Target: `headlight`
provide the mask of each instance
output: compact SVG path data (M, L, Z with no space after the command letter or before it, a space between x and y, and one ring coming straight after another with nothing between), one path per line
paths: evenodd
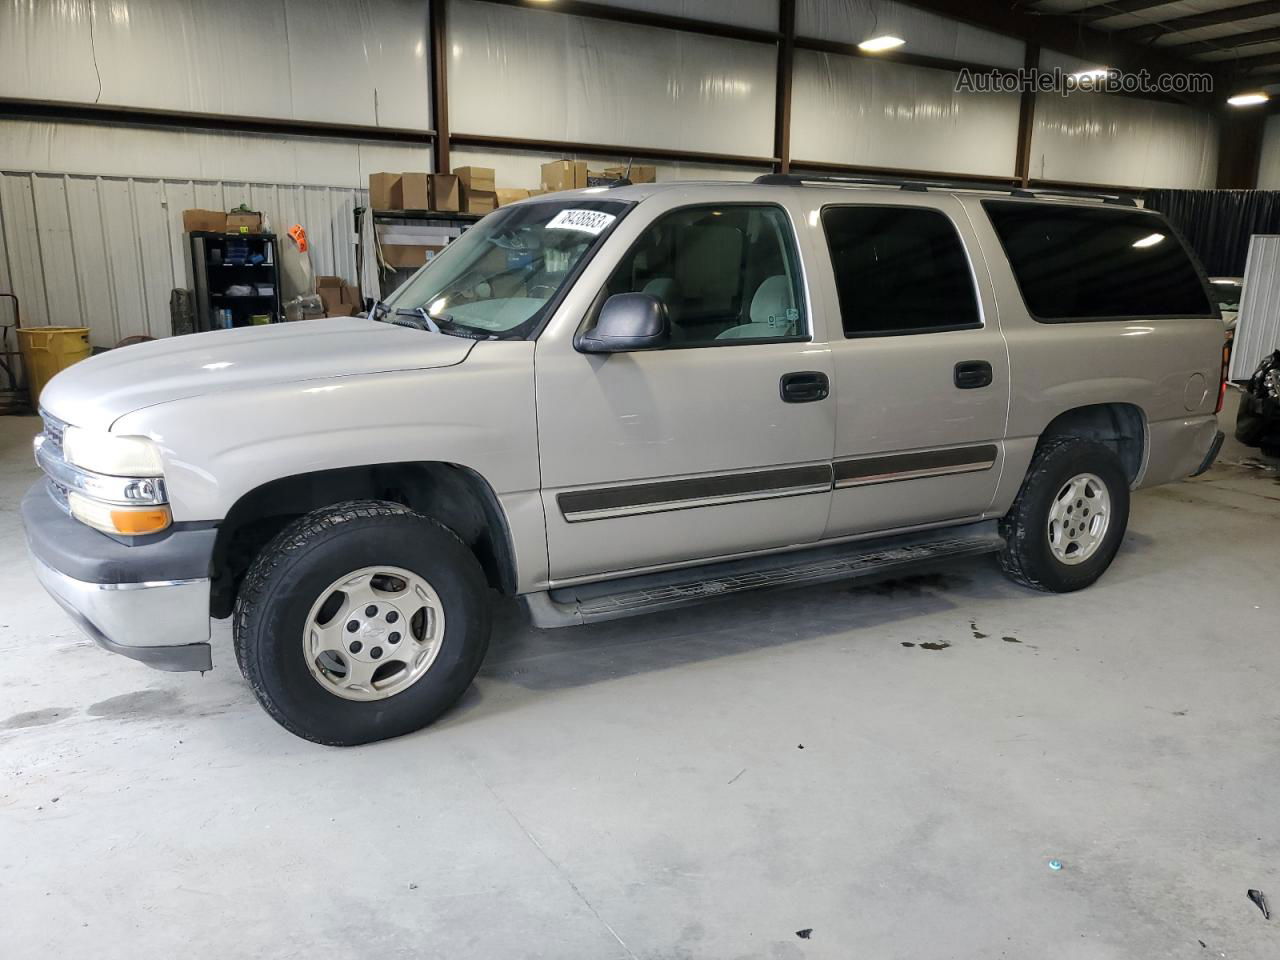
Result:
M101 474L129 477L158 477L163 475L163 466L159 451L155 444L147 438L123 436L82 428L68 427L63 438L63 455L69 464Z

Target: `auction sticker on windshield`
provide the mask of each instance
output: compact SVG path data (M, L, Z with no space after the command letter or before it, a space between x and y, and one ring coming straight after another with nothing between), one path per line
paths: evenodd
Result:
M565 229L586 232L597 236L616 219L616 215L594 210L578 209L567 209L561 211L547 223L546 229Z

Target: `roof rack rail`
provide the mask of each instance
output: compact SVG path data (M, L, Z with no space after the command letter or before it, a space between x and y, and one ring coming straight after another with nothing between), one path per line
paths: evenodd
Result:
M884 176L853 176L786 174L771 173L755 177L756 184L781 185L827 184L832 185L896 187L902 191L925 192L932 189L954 190L958 189L1005 193L1014 197L1031 199L1051 197L1100 200L1104 203L1136 207L1136 202L1130 197L1084 191L1016 187L996 181L933 180L899 178Z

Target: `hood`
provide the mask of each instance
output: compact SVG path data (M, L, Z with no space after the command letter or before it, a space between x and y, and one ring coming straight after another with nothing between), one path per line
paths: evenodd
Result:
M455 365L465 359L476 340L425 332L361 318L338 317L185 335L116 349L84 360L56 375L41 393L40 406L52 415L72 425L106 429L119 417L142 408L177 400L272 384Z

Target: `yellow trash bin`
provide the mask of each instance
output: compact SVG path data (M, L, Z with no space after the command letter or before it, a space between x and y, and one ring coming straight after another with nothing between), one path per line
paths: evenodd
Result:
M82 327L72 327L36 326L16 329L32 407L38 409L40 393L51 378L60 371L90 356L89 329Z

